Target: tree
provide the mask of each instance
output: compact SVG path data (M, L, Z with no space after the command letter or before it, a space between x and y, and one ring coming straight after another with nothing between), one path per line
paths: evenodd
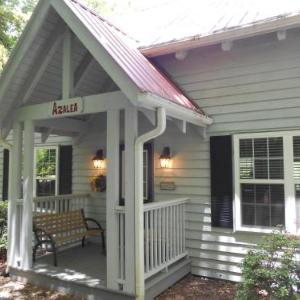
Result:
M0 0L0 75L9 55L16 43L20 35L32 12L38 0Z

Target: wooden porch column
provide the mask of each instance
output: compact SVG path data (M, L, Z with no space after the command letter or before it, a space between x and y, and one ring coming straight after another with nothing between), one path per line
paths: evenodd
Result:
M134 183L135 169L135 141L137 137L138 133L138 113L136 107L130 107L125 110L125 179L125 241L125 276L126 280L125 287L125 291L131 293L135 293L135 253L134 249L135 237L134 239L135 225L134 213L135 209L135 187Z
M32 266L32 216L33 188L33 174L34 152L34 125L32 120L28 120L24 122L24 162L23 185L23 206L21 236L21 268L24 270L29 270Z
M20 228L17 228L18 223L17 214L17 202L21 197L21 175L22 169L22 139L23 135L22 128L22 124L18 122L14 124L13 131L13 145L12 152L10 155L10 163L12 163L11 172L9 176L9 181L8 210L8 266L17 267L17 260L20 255L19 250L20 232Z
M119 172L120 130L120 110L109 110L107 113L107 180L106 215L106 228L107 250L107 287L116 290L118 289L118 285L117 281L118 277L118 261L119 257L118 248L118 221L116 211L116 207L119 203Z

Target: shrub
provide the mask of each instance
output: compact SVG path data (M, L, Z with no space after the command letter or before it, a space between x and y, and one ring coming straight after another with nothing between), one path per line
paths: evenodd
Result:
M5 221L7 220L7 216L8 202L6 201L0 201L0 219L4 219Z
M6 201L0 201L0 258L5 259L6 259L7 243L8 243L7 238L7 216L8 202Z
M249 251L242 263L242 274L243 282L240 286L235 300L252 300L257 299L261 296L264 296L264 299L280 300L289 299L297 299L294 289L299 282L299 267L295 259L296 250L300 248L299 238L291 236L282 230L278 229L271 234L263 238L263 242L259 244L256 250Z

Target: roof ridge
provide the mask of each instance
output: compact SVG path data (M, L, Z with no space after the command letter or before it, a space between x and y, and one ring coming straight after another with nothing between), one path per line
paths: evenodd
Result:
M92 14L96 17L100 19L101 21L106 23L113 28L121 33L125 36L129 38L138 43L138 41L127 33L107 19L103 17L103 16L97 13L97 12L90 8L86 5L81 2L81 0L68 0L77 4L87 11Z

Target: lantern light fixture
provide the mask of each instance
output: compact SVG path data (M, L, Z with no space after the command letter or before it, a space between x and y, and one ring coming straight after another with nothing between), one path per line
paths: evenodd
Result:
M160 162L161 168L170 168L171 166L171 162L170 147L164 147L162 153L160 157Z
M104 165L104 158L103 151L104 150L100 149L98 150L97 150L96 154L93 158L93 160L92 158L93 164L95 169L103 169Z

